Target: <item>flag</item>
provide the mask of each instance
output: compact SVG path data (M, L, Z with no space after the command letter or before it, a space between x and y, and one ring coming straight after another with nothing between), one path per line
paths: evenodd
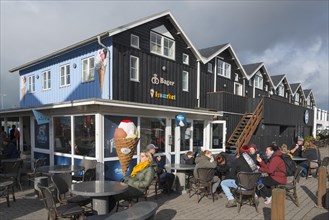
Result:
M37 124L39 125L49 123L49 119L48 116L47 116L36 110L32 110L36 120L37 120Z

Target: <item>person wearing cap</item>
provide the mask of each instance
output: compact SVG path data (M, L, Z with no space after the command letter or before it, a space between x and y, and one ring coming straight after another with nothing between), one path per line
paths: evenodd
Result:
M159 149L153 144L149 144L146 148L151 154L153 158L153 162L152 166L157 169L155 169L157 174L160 179L159 182L161 187L168 185L166 183L171 186L172 186L175 177L173 173L168 173L165 168L165 164L164 161L161 160L161 156L155 156L156 149ZM168 193L170 189L166 189L167 191Z
M248 163L245 158L249 158L249 161L253 161L249 155L249 145L245 145L239 148L239 152L240 156L237 157L232 163L232 165L231 170L226 178L221 183L221 185L222 189L228 200L226 207L228 208L236 206L237 204L231 191L231 188L236 189L237 187L237 173L241 171L246 172L253 172L252 169Z
M297 143L296 144L290 151L290 153L294 156L300 157L302 156L302 152L304 140L303 138L299 136L297 139Z

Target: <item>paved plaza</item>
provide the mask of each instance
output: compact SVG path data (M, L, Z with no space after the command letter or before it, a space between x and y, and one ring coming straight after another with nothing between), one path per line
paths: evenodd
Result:
M239 214L236 207L230 208L224 208L227 201L225 195L221 194L219 199L214 202L210 199L204 197L198 204L196 196L189 198L188 194L180 194L173 192L169 194L159 194L157 200L152 192L147 200L157 202L158 208L156 215L156 219L160 220L173 219L204 219L270 219L271 215L271 206L264 205L264 200L260 198L259 213L256 212L255 208L246 204L242 206ZM316 207L317 202L317 198L316 194L318 186L317 178L313 177L307 179L302 177L299 183L297 191L300 203L300 207L296 207L294 203L286 198L285 219L308 220L325 220L329 219L328 209ZM0 220L11 219L47 219L47 212L42 203L39 199L34 197L34 191L31 185L29 188L25 182L22 191L16 191L16 203L10 199L10 206L8 209L5 198L1 198L0 203ZM321 149L322 158L329 155L329 147ZM327 193L329 188L329 181L327 181Z

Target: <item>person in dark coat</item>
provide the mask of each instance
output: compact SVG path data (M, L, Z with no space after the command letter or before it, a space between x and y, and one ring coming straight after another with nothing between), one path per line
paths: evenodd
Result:
M271 187L287 183L286 171L286 167L284 162L282 158L282 153L280 150L276 150L275 151L276 147L271 145L267 147L265 153L269 162L265 163L261 158L262 157L257 157L257 161L259 162L260 166L259 171L269 174L265 177L262 177L262 182L263 186L265 186L260 189L260 195L266 199L265 204L270 206L272 197L271 194L272 190Z
M296 144L292 149L291 147L290 152L294 157L298 156L296 157L300 157L303 155L301 155L303 147L304 139L302 137L298 137L297 140Z
M249 155L249 147L246 145L239 148L239 153L241 155L237 158L235 160L232 164L231 170L230 171L227 177L221 183L221 185L222 189L228 200L228 202L226 205L227 208L233 207L237 205L233 195L230 189L232 188L236 189L237 187L237 173L241 171L246 172L252 172L252 170L245 158L245 157L249 157L251 161L253 161L252 160ZM242 155L245 154L245 156Z
M228 162L227 160L227 156L224 154L218 154L215 159L215 161L217 161L216 171L215 175L219 177L222 180L224 180L229 174L231 167Z
M3 140L4 149L3 153L5 154L7 159L14 159L19 157L19 151L18 151L16 146L12 141L7 138Z

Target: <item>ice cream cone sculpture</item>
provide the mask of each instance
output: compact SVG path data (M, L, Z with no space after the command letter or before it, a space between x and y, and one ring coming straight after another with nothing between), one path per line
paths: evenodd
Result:
M95 61L95 66L98 72L99 83L100 87L100 91L102 92L102 89L104 81L104 76L107 63L106 56L107 58L107 49L105 48L97 51L97 55Z
M114 140L116 148L116 150L122 170L123 176L125 176L137 146L139 139L137 136L136 127L132 121L128 120L123 120L115 131L114 136Z
M21 96L23 100L23 97L24 99L26 88L26 79L25 75L22 79Z

